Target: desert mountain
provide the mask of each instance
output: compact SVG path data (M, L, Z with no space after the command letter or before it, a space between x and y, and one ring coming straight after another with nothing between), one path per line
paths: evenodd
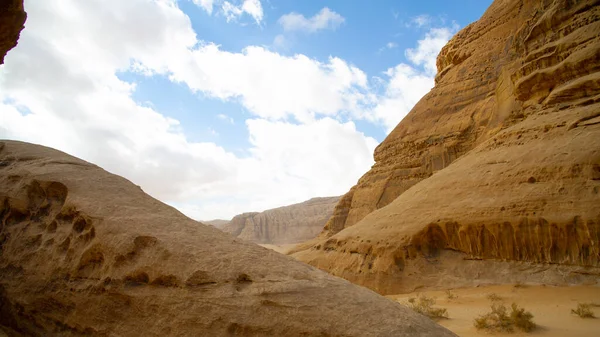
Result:
M236 216L227 224L220 227L224 231L244 240L262 244L285 244L301 242L315 238L322 230L327 221L331 217L334 208L340 197L326 197L324 198L314 198L304 202L300 203L259 212L254 212L244 213Z
M203 221L202 222L202 223L207 224L220 229L224 226L229 223L229 220L217 219L213 219L215 220Z
M8 334L42 336L230 336L452 336L449 331L393 301L285 256L235 238L210 226L201 224L147 195L137 186L94 165L50 148L14 141L0 141L0 325Z
M516 280L558 283L598 282L600 259L600 37L600 1L539 0L535 1L495 0L480 20L460 31L442 50L437 59L436 85L414 108L375 151L376 163L339 202L323 233L316 239L296 249L295 257L334 274L384 293L411 291L418 287L447 287Z

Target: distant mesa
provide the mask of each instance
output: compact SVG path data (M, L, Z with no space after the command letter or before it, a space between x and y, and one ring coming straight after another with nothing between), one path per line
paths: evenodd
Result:
M225 224L220 220L209 221L204 223L213 224L218 228L234 236L254 243L279 245L303 242L314 238L322 231L324 226L333 213L334 208L341 197L319 197L300 203L259 212L248 212L236 216Z
M210 225L216 228L220 229L224 226L229 223L229 220L215 219L214 220L202 221L200 221L204 224Z

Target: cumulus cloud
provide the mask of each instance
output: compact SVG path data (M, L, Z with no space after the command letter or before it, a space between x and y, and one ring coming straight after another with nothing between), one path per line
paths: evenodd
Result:
M173 64L171 68L171 79L188 85L192 90L202 92L208 96L223 99L237 100L256 116L272 119L283 119L291 117L303 122L312 120L317 115L335 115L341 110L351 110L356 108L355 102L363 97L363 92L367 87L367 75L359 69L338 58L332 57L325 63L320 62L303 55L287 57L256 46L247 47L240 53L223 51L216 44L205 44L189 54L187 62L183 64Z
M213 0L193 0L194 3L205 10L208 14L212 14L213 8Z
M416 48L410 48L405 51L405 55L410 63L401 63L394 67L388 69L384 74L385 93L377 98L376 104L364 114L365 118L374 122L381 122L389 133L409 112L412 108L434 85L434 79L437 72L436 59L439 52L442 48L459 28L455 23L452 27L432 28L426 33L424 38L418 41Z
M248 15L252 17L258 25L262 22L264 14L260 0L244 0L238 5L228 1L216 0L192 0L194 4L206 11L209 15L213 13L213 8L220 5L220 13L225 16L227 22L236 21L244 15ZM168 2L173 0L164 0Z
M260 24L263 19L263 11L262 6L260 0L244 0L242 4L237 6L225 0L222 5L222 11L226 18L228 22L236 20L244 14L250 15L254 19L257 24Z
M308 18L301 14L293 12L282 16L278 21L282 26L285 31L304 31L309 33L313 33L319 30L328 29L336 30L345 20L341 15L325 7L313 16Z
M255 83L274 96L287 94L272 90L283 82L263 67L262 62L270 62L279 69L299 67L303 72L282 72L281 76L299 86L286 88L297 91L307 101L298 109L274 100L288 116L334 115L334 109L342 109L361 96L351 88L367 88L366 75L340 59L332 58L323 63L301 56L286 58L259 48L248 48L240 53L228 53L211 44L199 45L188 17L171 1L71 0L58 4L48 1L33 2L28 8L28 27L22 32L19 46L10 53L0 71L0 138L17 139L54 147L90 161L131 180L155 197L172 204L196 218L226 218L243 211L258 210L301 201L314 196L342 194L370 167L376 141L357 131L353 122L341 122L332 118L307 118L302 124L292 123L262 102L266 95L249 88L248 79L255 76ZM124 71L137 71L149 76L168 76L210 96L226 99L239 99L256 117L246 122L250 138L249 156L240 157L211 142L193 142L187 139L179 122L146 104L137 104L132 98L136 86L120 79L116 74ZM186 70L203 80L199 83L183 75ZM308 85L322 80L327 84L309 90ZM220 81L210 67L218 67L224 79ZM229 73L228 65L241 73L241 78ZM259 80L263 71L267 79Z
M453 27L435 28L430 29L426 34L425 38L418 41L418 46L415 48L406 49L406 56L410 61L416 65L424 67L428 75L433 76L437 73L436 63L436 59L439 52L447 42L458 30L458 26L454 23Z

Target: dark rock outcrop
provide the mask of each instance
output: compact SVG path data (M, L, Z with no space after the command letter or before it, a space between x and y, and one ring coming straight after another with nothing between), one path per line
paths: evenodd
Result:
M0 64L4 64L4 58L8 51L15 47L19 38L21 30L23 29L27 16L23 6L23 0L0 0Z

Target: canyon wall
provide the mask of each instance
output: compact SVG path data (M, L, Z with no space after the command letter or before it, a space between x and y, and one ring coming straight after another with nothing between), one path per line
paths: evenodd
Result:
M221 226L222 230L239 238L249 241L261 244L287 244L301 242L315 238L322 230L325 224L332 214L335 206L339 200L339 197L323 197L321 198L314 198L304 202L300 203L259 212L253 212L245 213L235 216L228 224Z
M0 330L16 336L192 336L455 336L450 332L400 304L275 252L232 237L210 226L198 223L146 194L137 186L96 166L55 150L36 145L12 141L0 141Z
M375 151L376 165L341 199L321 236L292 252L301 260L383 293L405 291L427 285L444 287L476 281L487 260L504 261L512 266L525 262L529 267L515 267L514 271L537 268L534 264L548 264L548 271L544 277L559 282L596 282L600 265L600 37L600 1L541 0L537 1L495 0L480 20L460 31L441 51L437 60L436 86L423 98ZM442 283L427 276L437 273L426 267L427 263L444 264L457 253L480 267L469 267L470 273L450 276ZM461 267L459 263L448 267L451 274Z

